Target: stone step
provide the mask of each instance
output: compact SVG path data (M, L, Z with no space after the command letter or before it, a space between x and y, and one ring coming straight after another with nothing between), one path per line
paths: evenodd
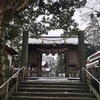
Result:
M67 81L69 82L65 81L64 82L56 81L24 81L20 83L23 84L32 84L36 85L40 84L43 85L41 84L46 85L79 85L77 86L82 85L82 86L87 84L84 83L79 81L78 82L74 81L76 82L72 81L71 82Z
M93 98L96 97L92 94L88 93L76 93L72 92L74 93L66 92L15 92L14 91L13 96L38 96L45 97L43 96L54 97L59 97L57 96L62 97L89 97Z
M85 85L69 85L71 84L64 85L66 84L62 85L60 84L54 85L50 84L52 85L48 84L19 84L19 87L37 87L42 88L40 87L47 88L45 87L52 88L82 88L80 89L84 88L82 89L87 89L89 88Z
M82 82L78 80L77 81L75 80L47 80L49 79L45 80L30 80L26 79L28 80L21 82L18 86L18 92L14 92L9 98L8 100L97 100L92 92L91 94L90 91L86 84L85 84Z
M34 96L16 96L18 97L14 96L12 96L7 100L98 100L94 98L84 97L85 98L81 97L51 97L43 96L45 97L37 96L32 97Z
M23 88L25 87L21 87L19 88L18 86L18 91L22 91L31 92L43 92L41 91L46 92L77 92L86 93L84 92L89 93L89 89L85 89L77 88L42 88L44 87L39 88L35 87L36 88L28 87Z

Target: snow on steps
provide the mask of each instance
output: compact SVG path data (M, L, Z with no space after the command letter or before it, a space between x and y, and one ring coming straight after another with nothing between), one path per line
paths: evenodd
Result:
M58 78L60 79L56 78L50 79L51 78L47 79L45 78L39 79L41 78L37 79L27 78L25 81L20 83L18 87L18 92L14 92L9 98L8 100L97 100L93 93L90 93L89 89L86 85L86 84L83 83L79 80L69 80L65 78L64 79L62 78Z

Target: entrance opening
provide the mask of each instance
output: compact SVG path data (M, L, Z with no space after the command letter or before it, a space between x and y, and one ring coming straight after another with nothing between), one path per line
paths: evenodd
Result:
M66 71L65 65L66 67L65 62L66 62L65 59L65 54L63 53L59 55L59 54L52 55L51 53L48 55L47 56L44 52L44 54L42 54L42 75L40 76L45 77L65 77L65 69ZM73 65L69 65L67 69L68 73L68 77L79 77L79 71L78 66Z
M43 54L42 55L42 77L56 77L56 70L55 65L56 67L57 54L53 55L50 53L49 55Z

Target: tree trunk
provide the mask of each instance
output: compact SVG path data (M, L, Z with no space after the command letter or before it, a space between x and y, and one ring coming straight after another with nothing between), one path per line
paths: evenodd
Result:
M6 44L3 39L4 39L3 36L3 32L5 20L4 17L4 13L7 13L3 11L5 10L4 9L5 7L7 12L7 7L6 9L7 5L4 6L5 0L0 0L0 85L3 83L6 75L6 72L5 71L8 66L9 68L8 64L7 55L6 48ZM24 1L26 2L23 1L23 3L26 3L24 4L23 4L19 7L16 9L14 9L15 13L14 12L12 16L12 13L11 16L8 17L10 17L15 15L16 14L20 12L29 6L30 4L35 2L35 0L29 0L29 3L28 0ZM25 57L25 61L24 60L23 65L27 66L26 65L26 63L25 62L27 59L27 57ZM28 1L29 4L27 4ZM13 11L13 8L12 9Z
M86 62L85 53L85 49L84 36L84 32L82 31L81 30L78 34L78 47L79 57L79 61L80 75L80 80L82 80L83 82L82 75L82 68L85 67L86 67Z
M23 38L22 47L22 51L21 55L22 53L21 58L21 67L24 66L25 68L25 76L27 76L28 72L27 64L28 58L28 32L26 31L23 32Z
M3 5L2 0L1 0L0 5L0 85L2 85L6 80L9 76L7 75L9 75L9 71L6 69L9 69L9 63L7 55L6 46L6 44L3 37L4 23L5 23L4 20L3 7ZM1 96L2 95L6 92L5 88L3 88L1 92Z
M3 22L3 7L0 7L0 40L2 38L2 34Z
M3 83L5 74L4 75L5 66L3 65L5 57L4 56L4 52L5 46L2 38L3 32L3 22L4 24L3 19L4 19L3 12L3 7L4 6L0 5L0 84L2 84Z

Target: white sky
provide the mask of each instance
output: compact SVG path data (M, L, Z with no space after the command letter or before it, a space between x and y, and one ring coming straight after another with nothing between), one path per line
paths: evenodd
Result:
M79 10L75 11L73 18L74 20L75 18L75 21L79 24L78 27L80 30L85 30L87 26L86 23L83 22L81 16L80 18L81 15L79 11L77 11Z
M52 30L48 32L48 35L42 35L45 36L61 36L61 35L63 32L64 31L59 29L57 30Z

